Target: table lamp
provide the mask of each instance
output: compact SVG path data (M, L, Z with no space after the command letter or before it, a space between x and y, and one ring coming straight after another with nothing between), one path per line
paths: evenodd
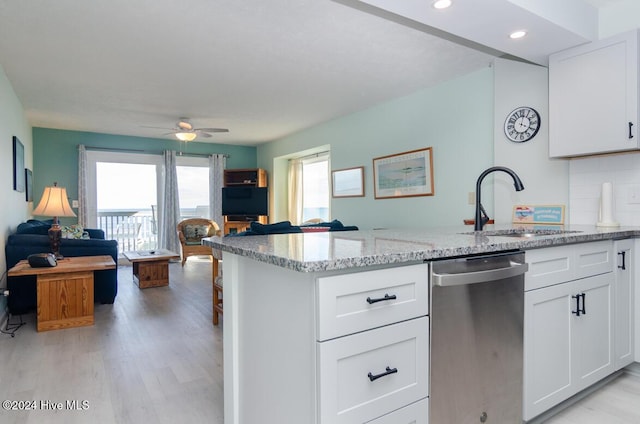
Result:
M59 252L59 248L61 239L61 228L58 222L58 217L75 217L76 215L73 211L68 201L66 188L57 186L55 181L52 187L45 187L42 197L37 207L33 212L33 215L53 217L53 223L48 232L51 248L51 252L55 255L57 259L63 259Z

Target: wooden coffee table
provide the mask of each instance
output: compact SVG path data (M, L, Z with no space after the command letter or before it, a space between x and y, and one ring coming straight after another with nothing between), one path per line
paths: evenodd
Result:
M94 324L94 270L116 269L116 265L111 255L99 256L69 257L58 260L57 266L53 267L32 268L25 259L21 261L8 271L8 276L19 276L36 275L37 281L37 331L44 331L92 325Z
M170 259L180 259L179 254L163 249L149 250L125 252L123 254L133 265L133 279L140 289L155 287L165 286L169 285L169 273L168 264Z

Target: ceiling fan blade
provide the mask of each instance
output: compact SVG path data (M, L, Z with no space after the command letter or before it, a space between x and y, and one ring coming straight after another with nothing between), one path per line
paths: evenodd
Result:
M199 131L197 133L198 137L209 138L213 137L212 136L211 134L205 132Z
M162 127L150 126L144 126L144 125L140 127L144 128L159 129L165 130L172 131L176 130L173 128Z
M209 132L218 133L225 132L229 132L229 130L225 128L198 128L194 131Z

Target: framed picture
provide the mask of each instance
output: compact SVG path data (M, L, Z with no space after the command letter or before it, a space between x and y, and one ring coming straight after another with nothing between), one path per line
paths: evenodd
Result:
M24 192L25 188L24 146L16 136L13 136L13 189L19 192Z
M364 167L355 167L351 168L332 171L332 197L336 198L341 197L364 197Z
M26 201L28 202L32 202L33 200L33 192L32 171L29 169L25 168L25 182L26 186L25 189Z
M381 157L373 159L374 183L374 195L376 199L423 196L434 196L433 167L432 147L422 149Z

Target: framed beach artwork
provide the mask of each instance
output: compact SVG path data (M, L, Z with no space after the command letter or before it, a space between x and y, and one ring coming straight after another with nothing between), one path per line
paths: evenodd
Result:
M332 171L332 197L336 198L339 197L364 197L364 167L353 167L355 168L344 169Z
M433 163L432 147L416 150L372 159L373 160L374 182L374 195L375 199L395 198L421 196L434 196Z

